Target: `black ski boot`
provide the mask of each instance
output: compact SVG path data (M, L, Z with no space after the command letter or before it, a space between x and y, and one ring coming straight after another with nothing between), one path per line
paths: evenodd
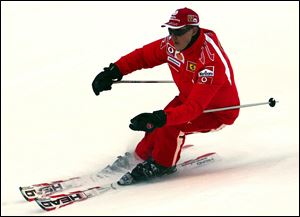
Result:
M141 163L140 163L133 169L131 173L129 172L124 175L118 182L119 185L129 185L137 182L150 180L150 179L163 176L163 175L170 174L171 174L177 171L176 166L169 167L165 167L158 164L151 158Z

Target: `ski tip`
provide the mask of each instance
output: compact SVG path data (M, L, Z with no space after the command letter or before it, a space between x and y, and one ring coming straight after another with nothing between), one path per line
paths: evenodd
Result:
M23 187L19 187L20 192L26 201L29 201L27 197L26 198L26 194L25 196L23 192Z
M35 199L34 199L36 203L37 203L39 207L46 211L51 211L56 209L56 207L49 208L43 204L45 203L49 203L51 202L47 201L42 202L44 201L37 198Z
M29 202L30 202L36 199L37 197L37 195L35 189L31 187L19 187L19 189L22 195L25 199L26 200Z

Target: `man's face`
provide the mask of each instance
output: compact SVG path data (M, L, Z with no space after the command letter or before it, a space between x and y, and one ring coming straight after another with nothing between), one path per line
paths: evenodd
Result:
M169 33L174 43L176 50L180 51L182 50L188 45L192 38L197 32L197 27L187 26L186 26L179 29L173 29L169 28Z

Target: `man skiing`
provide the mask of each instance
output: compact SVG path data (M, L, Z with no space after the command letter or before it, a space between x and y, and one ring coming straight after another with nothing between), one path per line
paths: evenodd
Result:
M92 84L93 90L96 95L103 91L111 90L113 82L119 81L126 75L140 69L150 68L167 63L172 74L173 79L179 90L179 94L163 109L149 113L142 113L131 119L130 129L137 131L145 131L145 137L136 145L135 154L144 161L136 165L134 169L121 178L118 184L129 184L150 179L175 172L177 163L185 140L185 136L192 133L200 132L204 133L220 129L227 125L233 124L239 114L239 109L223 111L212 113L203 113L204 110L235 105L239 105L239 98L235 83L233 71L231 64L216 35L213 31L199 27L199 15L189 8L182 8L175 11L168 22L161 26L168 28L169 36L150 43L122 57L117 61L111 64L96 76Z

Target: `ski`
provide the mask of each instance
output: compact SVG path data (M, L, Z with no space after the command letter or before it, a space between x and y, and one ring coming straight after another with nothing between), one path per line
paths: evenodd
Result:
M110 190L115 190L120 189L126 187L126 185L119 185L118 182L114 182L101 186L96 186L83 190L70 192L70 193L55 195L51 195L45 198L36 198L35 201L43 210L50 211L70 205L76 202L84 201L85 200L99 195ZM188 168L197 168L211 163L216 161L220 159L218 155L214 151L197 157L193 159L185 161L177 165L177 173L182 171Z
M37 198L42 198L47 197L56 193L57 193L74 188L83 186L84 185L88 182L96 182L100 180L102 180L106 178L109 178L109 174L105 173L105 169L104 168L104 173L97 173L79 177L75 177L63 180L58 180L50 182L43 183L31 185L32 186L19 187L19 189L21 193L26 200L30 202L35 200ZM192 144L188 144L183 146L183 150L194 146Z
M76 177L64 180L59 180L48 183L42 183L24 187L19 187L19 189L21 193L26 200L30 202L34 200L39 197L45 197L58 192L69 189L75 187L79 187L80 185L79 180L83 178L80 177Z

